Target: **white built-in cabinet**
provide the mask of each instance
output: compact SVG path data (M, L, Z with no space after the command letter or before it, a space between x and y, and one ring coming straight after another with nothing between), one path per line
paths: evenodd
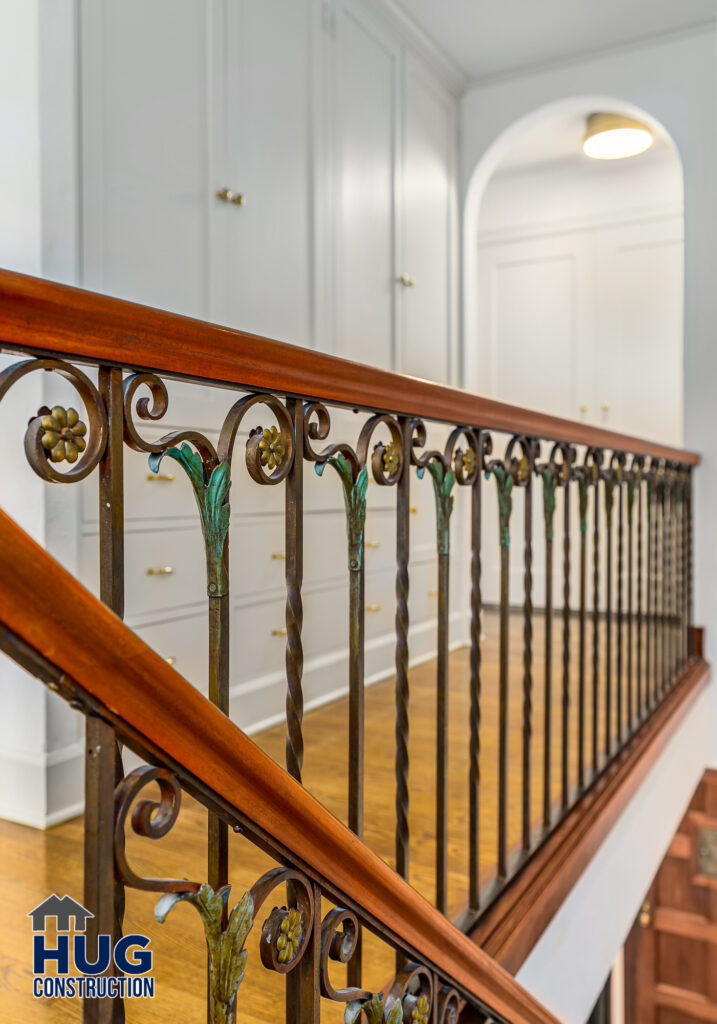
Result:
M522 234L516 230L495 233L479 240L479 390L501 400L587 422L620 432L680 446L682 438L683 220L681 214L656 212L650 217L611 219L575 230L557 226Z
M82 243L85 287L379 366L449 383L456 377L456 81L374 0L81 0ZM171 480L151 481L145 456L127 451L126 458L126 617L129 624L197 686L206 686L206 604L202 540L189 483L174 465ZM231 715L249 730L282 718L285 696L283 489L253 485L237 457L231 504L232 639ZM340 481L331 469L320 479L305 465L304 689L307 708L341 693L345 685L348 601L345 519ZM395 491L374 486L369 488L366 536L367 682L390 675L394 665ZM426 658L435 647L435 512L430 478L412 484L411 654ZM170 382L170 407L163 424L144 432L154 438L167 428L196 426L214 437L233 394ZM80 574L96 588L98 529L95 480L86 481L81 513ZM343 438L355 443L364 417L337 410L333 418ZM454 609L460 608L458 572L453 575ZM172 573L147 575L156 566L171 567Z
M450 382L455 363L456 226L455 193L456 114L454 98L429 67L387 33L372 14L351 0L339 0L331 23L333 84L330 112L330 151L336 202L333 243L335 352L344 356L444 383Z
M580 227L546 224L528 231L510 227L478 238L478 286L479 306L478 365L481 392L510 403L677 446L682 444L683 236L683 215L668 208L643 216L606 217ZM484 527L483 591L486 601L499 600L497 517L492 512L496 497L490 493L491 513ZM534 508L534 600L543 602L545 556L542 526L542 495L538 486ZM511 547L511 599L521 599L524 571L521 545ZM578 593L578 559L572 558L572 594ZM561 601L561 576L556 571L554 599L557 608ZM522 497L518 497L514 522L520 522ZM579 538L574 521L573 550L578 550ZM543 443L541 457L546 460L551 447ZM558 493L558 517L562 514Z

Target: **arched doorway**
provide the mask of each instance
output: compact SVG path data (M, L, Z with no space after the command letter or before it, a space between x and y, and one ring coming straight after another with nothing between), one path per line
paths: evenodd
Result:
M680 158L665 129L646 113L613 99L582 97L549 105L520 120L501 135L475 169L467 197L465 223L465 384L469 389L508 402L677 445L682 443L683 291L683 184ZM581 151L588 116L598 109L634 117L648 125L655 141L646 152L626 160L593 160Z

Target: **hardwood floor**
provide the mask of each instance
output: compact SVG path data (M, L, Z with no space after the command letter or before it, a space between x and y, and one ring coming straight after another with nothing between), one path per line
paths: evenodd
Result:
M78 1001L34 1001L31 992L31 929L26 914L51 892L68 893L81 900L83 823L81 817L44 832L0 821L2 900L0 931L1 1023L28 1019L53 1022L81 1019ZM124 929L151 935L157 996L152 1002L128 1000L126 1020L131 1024L159 1020L203 1021L205 956L202 926L194 909L183 904L174 909L163 927L152 918L157 894L128 891ZM410 738L410 883L430 900L434 893L435 740L435 663L429 662L411 671ZM467 649L453 651L450 661L448 892L450 908L461 908L467 897L468 811L469 661ZM377 853L392 864L394 837L394 682L389 680L366 690L365 842ZM306 715L304 783L333 814L346 820L347 701L341 700ZM493 875L496 856L498 724L498 615L487 612L484 625L481 747L481 871L486 882ZM127 858L139 875L205 879L206 811L186 798L178 822L168 836L158 842L129 836ZM522 617L512 616L510 644L511 686L509 720L509 845L517 845L520 834L523 694L522 679ZM272 1023L283 1018L283 979L261 967L257 947L260 930L257 926L248 941L249 963L239 997L239 1020ZM531 812L538 823L542 798L543 720L543 634L541 614L535 613ZM240 836L230 836L230 877L233 903L274 863ZM557 801L560 790L561 625L556 618L554 631L552 796ZM378 991L392 975L394 953L374 936L367 935L364 950L364 985ZM570 776L575 780L577 760L577 622L571 628ZM281 725L254 738L278 762L283 763L285 730ZM325 1020L341 1019L341 1007L322 1003ZM331 975L337 988L346 970L334 964ZM262 915L262 922L274 905L270 900ZM586 735L590 736L590 711L588 706ZM588 651L593 640L588 627Z

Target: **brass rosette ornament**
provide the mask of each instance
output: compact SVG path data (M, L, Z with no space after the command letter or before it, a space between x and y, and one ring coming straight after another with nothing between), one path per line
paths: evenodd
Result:
M80 420L79 415L75 409L71 407L66 409L61 406L55 406L50 410L45 407L39 411L38 415L45 413L42 417L41 424L42 429L41 444L47 453L48 458L54 463L66 461L71 464L75 463L80 455L86 448L86 443L84 439L87 429L85 423Z
M59 483L71 483L85 478L95 469L103 455L107 444L107 414L103 400L94 384L81 370L58 359L33 358L16 363L0 373L0 401L15 384L30 374L40 370L52 373L63 379L73 387L84 407L84 420L74 407L57 405L52 408L43 405L34 417L29 420L24 439L26 457L33 471L44 480ZM68 469L61 471L55 467L67 463Z

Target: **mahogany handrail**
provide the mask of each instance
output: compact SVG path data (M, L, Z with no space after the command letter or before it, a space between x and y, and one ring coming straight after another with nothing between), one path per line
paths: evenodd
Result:
M0 345L12 347L196 379L215 384L245 387L406 415L561 442L617 450L696 466L701 462L698 454L632 437L579 422L531 411L428 381L381 370L330 355L26 275L0 270Z
M515 1024L557 1024L556 1018L393 871L237 727L50 556L6 514L0 510L0 625L54 666L115 721L121 723L170 763L178 764L212 794L237 811L264 833L307 865L392 934L416 950L454 984Z

